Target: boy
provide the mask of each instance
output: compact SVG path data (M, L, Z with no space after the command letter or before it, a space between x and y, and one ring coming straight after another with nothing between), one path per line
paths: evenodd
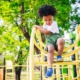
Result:
M57 61L62 61L63 60L61 55L62 55L63 50L64 46L64 39L62 38L61 37L59 33L59 31L58 26L56 21L54 21L54 17L56 14L56 10L53 6L47 5L45 5L39 8L39 12L38 12L40 17L42 18L44 23L43 26L43 27L36 25L35 27L38 29L45 35L47 48L48 52L47 56L47 60L49 67L46 73L46 77L51 77L53 73L52 65L53 63L54 54L54 50L58 51Z

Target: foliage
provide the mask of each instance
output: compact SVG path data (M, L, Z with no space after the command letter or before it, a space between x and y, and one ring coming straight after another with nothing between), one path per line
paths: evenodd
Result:
M4 26L0 26L0 30L2 30L2 34L0 36L0 43L1 41L0 45L1 49L0 47L0 52L3 53L4 51L6 59L10 60L8 59L10 59L14 61L15 59L16 61L16 58L19 52L19 50L21 50L23 51L23 56L22 61L26 60L25 59L26 54L27 55L29 51L28 52L29 45L28 41L26 39L18 28L19 27L15 27L8 24L6 25L5 23ZM19 36L23 37L22 38L22 42L19 41ZM20 48L21 46L21 49Z
M26 30L26 31L30 31L31 33L31 26L36 23L39 24L37 23L41 24L41 21L38 15L38 11L39 7L45 4L49 4L54 6L57 10L56 21L58 21L59 26L64 28L67 29L69 28L69 22L68 24L69 20L69 15L71 8L69 2L69 0L60 0L62 1L56 0L22 0L24 1L16 0L4 1L2 0L0 3L0 9L1 17L4 19L10 21L8 22L12 22L12 25L14 22L15 26L17 22L19 25L17 26L21 27L21 17L20 19L21 15L24 21L22 22L24 22L23 25L25 26ZM21 6L20 6L23 2L23 8L24 10L22 14L21 12Z
M0 47L0 52L5 52L6 55L6 51L9 51L9 53L12 53L16 55L19 55L19 50L22 51L22 54L27 55L29 48L29 43L30 35L32 28L33 25L36 24L42 25L42 21L40 17L39 19L38 12L39 7L45 4L49 4L54 6L57 10L57 14L55 18L55 19L58 23L59 27L65 28L64 29L64 30L69 28L70 24L69 23L69 14L71 10L71 7L69 3L69 0L1 0L0 3L0 18L4 20L4 22L5 22L3 26L0 27L0 43L1 41L0 45L1 49ZM21 35L21 41L20 43L19 38ZM26 38L22 35L24 34L26 37ZM23 33L23 34L20 31L20 29ZM23 58L22 56L21 61Z
M70 23L72 26L73 30L75 30L76 25L79 25L80 23L80 5L79 7L80 3L80 0L71 0L72 12L71 10L70 17Z

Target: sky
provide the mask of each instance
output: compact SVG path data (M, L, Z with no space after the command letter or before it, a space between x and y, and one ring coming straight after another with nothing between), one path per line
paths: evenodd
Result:
M4 24L3 23L3 20L1 18L0 20L0 25Z

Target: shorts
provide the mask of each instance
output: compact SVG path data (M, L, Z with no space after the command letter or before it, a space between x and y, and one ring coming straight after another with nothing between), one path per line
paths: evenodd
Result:
M47 50L46 48L47 52L48 50L47 46L50 45L50 44L54 46L55 50L58 51L57 40L57 39L61 37L62 36L58 33L51 33L50 35L46 35L46 46Z

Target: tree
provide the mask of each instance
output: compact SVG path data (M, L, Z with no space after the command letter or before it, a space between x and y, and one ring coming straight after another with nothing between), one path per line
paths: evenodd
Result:
M28 51L29 53L28 49L29 51L28 47L29 49L29 44L25 37L24 37L18 28L19 27L13 27L8 24L7 25L3 24L5 25L1 27L0 25L0 30L1 30L5 31L3 32L2 33L0 36L1 39L0 40L1 44L0 42L0 48L1 46L0 51L0 52L5 54L5 58L9 60L12 60L14 63L15 64L21 65L26 62L26 58L28 57ZM18 73L17 75L16 73L17 78L16 76L16 80L20 80L21 66L17 67L15 67L15 73L19 72Z
M58 21L59 27L61 27L65 29L68 29L70 24L69 23L69 15L71 8L70 3L69 5L69 0L60 0L62 1L56 0L7 0L5 1L1 0L0 5L0 18L2 18L6 23L6 21L10 23L11 25L12 23L13 28L18 29L16 30L21 30L21 31L27 40L28 42L27 41L28 45L30 41L30 36L32 28L32 27L34 24L38 24L41 25L42 23L42 22L38 15L38 11L39 7L45 4L49 4L54 6L54 8L55 6L57 10L56 21ZM3 49L0 49L1 50L3 50L3 53L6 49L6 47L9 47L9 50L11 50L16 53L18 53L17 55L19 56L21 52L22 54L23 52L24 51L22 47L26 47L27 46L23 46L24 42L23 42L24 40L20 42L18 39L17 44L16 42L11 35L12 34L11 31L5 35L1 34L4 33L3 30L4 29L6 29L2 27L1 31L0 29L1 33L0 34L4 36L1 36L5 39L1 41L6 44L6 45L1 48ZM18 43L21 44L22 44L21 46L20 44L20 49L19 51L15 51L15 46L14 48L15 44L19 45L18 44ZM36 51L36 53L40 53L39 52L35 47ZM20 32L18 32L18 36L20 33L23 38L24 38ZM11 43L9 44L8 42L10 41ZM10 45L12 46L8 46L8 44ZM19 52L20 50L20 53ZM19 62L18 63L19 65Z

